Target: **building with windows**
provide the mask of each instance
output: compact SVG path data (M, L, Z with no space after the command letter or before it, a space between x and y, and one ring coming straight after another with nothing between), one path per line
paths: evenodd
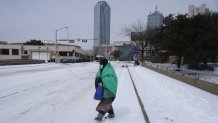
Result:
M109 60L111 60L112 59L111 54L113 47L113 45L100 45L102 46L95 47L95 55L98 56L102 56L108 59Z
M2 44L4 45L0 44L0 60L5 59L21 59L21 48L22 50L21 45L10 45Z
M15 60L24 59L39 60L43 60L46 62L53 62L56 60L58 61L56 62L61 62L64 60L66 60L74 62L82 61L86 60L90 60L92 56L89 55L86 51L82 50L79 46L66 44L57 44L57 52L59 53L56 53L56 45L54 44L44 43L44 45L25 45L22 43L12 43L10 44L0 44L0 60Z
M193 5L189 5L188 12L188 16L191 17L195 16L199 14L205 14L210 11L208 10L210 9L206 8L206 4L202 4L200 7L196 7Z
M111 54L115 51L119 51L120 53L120 55L119 60L126 61L130 60L131 56L131 41L113 41L113 43L109 45L103 45L96 47L96 48L95 52L97 58L98 56L108 58L106 59L111 60L115 57Z
M147 24L147 28L149 29L150 27L150 29L154 28L158 28L162 26L163 24L164 16L162 15L163 14L158 11L157 12L157 7L156 5L155 12L151 13L148 15Z
M113 51L120 51L120 56L119 60L123 61L127 61L131 60L132 55L131 50L131 41L114 41L113 44Z
M94 43L94 47L96 47L100 46L104 44L105 45L109 45L110 43L110 17L111 9L107 2L103 1L100 1L95 5L94 10L94 40L95 38Z

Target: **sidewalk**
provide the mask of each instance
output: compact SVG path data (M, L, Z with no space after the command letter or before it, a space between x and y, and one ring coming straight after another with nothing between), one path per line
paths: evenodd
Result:
M218 98L217 96L197 88L190 85L169 77L140 66L134 67L129 68L139 94L141 98L148 116L151 123L208 123L218 123Z
M122 122L129 123L145 123L145 121L141 110L140 107L136 94L133 87L132 82L127 69L125 68L123 68L122 72L118 78L118 88L117 97L114 102L113 105L116 117L113 119L106 120L105 122L110 123L124 123Z

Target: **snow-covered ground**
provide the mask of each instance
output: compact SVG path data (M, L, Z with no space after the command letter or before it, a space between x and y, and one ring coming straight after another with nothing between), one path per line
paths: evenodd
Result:
M91 63L63 64L48 64L30 65L8 66L0 66L0 123L97 123L94 119L97 113L95 110L98 101L93 100L94 88L94 82L95 74L99 66L95 61ZM162 75L139 66L135 67L131 64L129 64L129 69L137 88L151 123L167 123L171 122L178 123L218 123L218 97L206 92L181 82ZM109 123L145 123L128 71L127 68L120 66L128 64L123 62L112 62L118 76L119 83L118 86L117 98L113 104L116 116L114 119L107 119L102 122Z
M140 96L142 99L145 109L147 112L149 119L151 123L207 123L218 123L218 96L209 93L189 85L179 81L160 74L145 68L139 67L131 67L130 70L134 80Z
M36 65L2 66L0 68L0 123L89 123L96 122L93 117L96 117L97 113L95 109L98 103L98 101L93 100L94 91L94 82L95 74L99 66L98 63L82 63L78 64L44 64ZM131 123L136 122L141 123L145 123L142 113L129 77L130 76L126 76L126 69L121 67L118 63L114 63L117 74L121 80L119 83L117 98L114 103L114 109L116 113L116 120L107 118L105 122L122 123L120 122Z

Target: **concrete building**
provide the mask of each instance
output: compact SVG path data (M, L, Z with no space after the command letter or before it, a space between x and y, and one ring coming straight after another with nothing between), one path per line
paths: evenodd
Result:
M132 55L131 57L131 41L114 41L113 44L113 51L117 50L121 51L121 54L119 60L123 61L127 61L131 59Z
M95 47L95 55L98 56L102 56L110 60L112 59L112 56L110 55L112 51L113 47L113 45L100 45L102 46Z
M103 1L100 1L95 5L94 10L94 39L97 39L95 40L94 41L94 47L96 47L100 46L104 44L105 45L109 45L110 43L110 19L111 9L107 2Z
M21 54L21 48L22 50L21 45L10 45L2 44L4 45L0 44L0 60L7 59L21 59L22 55Z
M114 42L110 45L103 45L96 47L96 51L95 49L96 53L95 51L96 56L99 56L107 58L109 60L113 60L113 55L111 53L116 50L117 52L118 50L122 52L121 53L119 59L119 60L126 61L130 60L131 58L131 41L112 41Z
M205 14L210 11L208 10L210 9L206 8L206 4L202 4L200 7L196 7L193 5L189 5L188 12L189 17L191 17L195 16L199 14Z
M5 45L0 44L0 60L11 59L30 59L41 60L45 60L45 62L53 61L54 62L56 58L59 61L57 62L61 62L64 60L70 60L73 62L74 62L86 59L91 59L89 58L93 56L90 56L86 51L82 50L79 46L72 45L60 44L57 45L58 50L58 56L56 53L56 48L54 44L36 45L23 45L23 43L14 43Z
M147 24L147 28L149 29L150 27L150 29L154 28L158 28L162 26L163 24L164 16L162 15L163 14L158 11L157 12L157 7L156 5L155 12L151 13L148 15Z

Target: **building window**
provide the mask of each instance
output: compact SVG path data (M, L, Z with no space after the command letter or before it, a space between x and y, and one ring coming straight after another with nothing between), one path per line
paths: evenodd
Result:
M74 52L69 52L69 56L73 56Z
M24 50L24 54L28 54L28 51L26 50Z
M75 57L79 57L79 53L75 52Z
M62 56L67 56L68 52L61 52L63 51L59 52L59 55Z
M19 50L17 49L12 49L12 55L19 55Z
M0 54L3 55L9 55L9 49L0 49Z

